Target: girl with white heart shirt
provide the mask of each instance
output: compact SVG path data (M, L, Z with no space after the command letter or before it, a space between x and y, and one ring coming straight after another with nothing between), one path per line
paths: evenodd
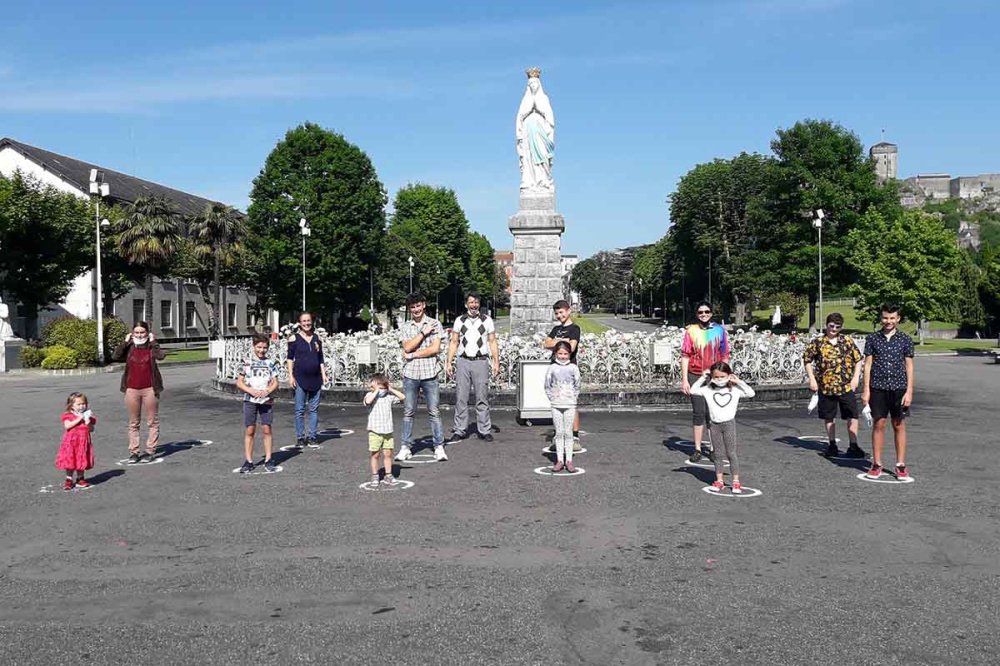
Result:
M742 487L739 476L739 465L737 453L737 441L735 425L735 418L740 398L754 398L755 392L751 387L734 375L728 363L718 362L702 375L690 389L692 395L702 395L707 402L710 419L710 429L716 454L714 458L716 481L710 486L714 492L724 491L723 470L723 456L719 454L724 450L725 458L729 461L732 478L732 493L742 494Z

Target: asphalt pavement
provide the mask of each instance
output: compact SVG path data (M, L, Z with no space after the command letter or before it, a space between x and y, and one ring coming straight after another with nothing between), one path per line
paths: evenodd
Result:
M822 424L799 407L746 411L738 417L744 484L762 493L754 497L713 496L703 491L712 471L686 465L690 417L679 412L584 412L580 476L544 477L546 426L518 427L511 411L496 414L496 443L469 440L448 446L449 462L433 463L425 455L397 470L409 489L371 492L358 487L368 479L364 410L321 407L321 426L331 435L319 450L281 453L279 474L241 476L241 409L235 400L205 393L210 367L166 368L162 410L162 463L128 467L115 462L126 457L125 414L116 374L69 377L0 377L0 664L189 664L991 664L999 649L1000 522L994 460L1000 436L996 394L1000 368L983 358L917 358L918 389L912 412L908 461L915 482L906 485L860 481L861 463L821 457ZM99 419L92 490L64 492L53 462L61 435L59 416L68 392L85 390ZM288 445L294 438L291 406L276 406L276 445ZM870 451L869 431L862 427L862 446ZM416 433L429 432L421 412Z

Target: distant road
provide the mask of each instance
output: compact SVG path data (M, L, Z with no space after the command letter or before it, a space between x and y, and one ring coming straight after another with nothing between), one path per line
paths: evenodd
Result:
M615 318L614 316L608 316L599 318L595 317L592 319L611 328L624 332L644 332L648 333L653 332L660 328L661 324L657 323L649 323L644 320Z

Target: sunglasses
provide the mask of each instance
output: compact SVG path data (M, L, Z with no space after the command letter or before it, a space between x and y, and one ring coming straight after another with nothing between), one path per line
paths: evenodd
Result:
M842 325L833 323L827 324L827 328L838 330L842 328Z
M697 314L710 314L713 312L710 310L699 310L698 309Z

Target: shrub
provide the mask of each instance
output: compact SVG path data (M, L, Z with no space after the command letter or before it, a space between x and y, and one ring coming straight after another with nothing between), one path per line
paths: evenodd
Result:
M20 360L22 368L36 368L40 366L45 358L45 350L39 347L29 345L22 348L20 355Z
M129 331L129 327L121 319L113 318L106 318L104 321L104 348L106 361L110 362L111 354L115 347L124 340Z
M43 341L46 347L59 346L67 347L75 352L78 363L87 364L95 364L97 360L97 330L95 321L78 319L74 317L66 317L53 320L43 331Z
M79 363L79 357L75 350L67 346L61 345L53 345L42 350L45 354L45 358L41 363L41 367L47 369L72 369L78 367Z

